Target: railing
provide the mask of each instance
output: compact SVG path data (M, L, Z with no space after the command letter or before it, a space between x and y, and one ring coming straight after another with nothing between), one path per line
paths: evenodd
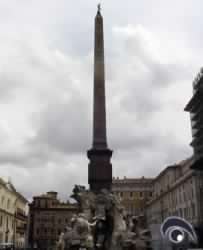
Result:
M15 215L17 218L26 220L27 219L27 215L22 211L21 210L17 210L15 214Z
M24 225L18 226L16 227L16 231L26 231L27 226L26 225L25 223Z

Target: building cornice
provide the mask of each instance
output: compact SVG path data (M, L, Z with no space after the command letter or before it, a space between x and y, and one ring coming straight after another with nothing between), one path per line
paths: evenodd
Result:
M15 210L14 213L8 212L7 210L0 208L0 212L4 213L13 217L15 216Z
M74 207L65 207L67 208L63 207L57 207L59 208L55 207L46 208L38 207L33 207L31 208L33 212L34 210L37 211L44 211L42 212L50 211L48 212L53 211L51 212L58 211L74 211L80 209L76 206Z
M116 178L114 177L112 181L113 186L114 185L121 184L141 184L145 183L147 184L151 184L154 179L155 178L142 178L144 177L138 178L129 178L123 177L125 178Z

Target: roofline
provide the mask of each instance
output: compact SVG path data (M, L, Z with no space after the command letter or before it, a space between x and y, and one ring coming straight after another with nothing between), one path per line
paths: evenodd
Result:
M170 165L165 168L154 178L153 182L157 181L160 177L161 177L167 172L170 170L175 169L178 167L178 164L173 164L175 165Z
M26 203L28 203L28 201L23 195L16 191L17 192L15 192L19 199L20 198L22 200Z
M26 203L28 203L28 200L20 193L16 190L14 185L11 183L12 187L13 185L14 190L10 190L7 186L7 184L10 182L7 182L1 178L0 179L0 186L2 184L3 187L8 191L13 194L15 194L15 195Z
M149 183L149 184L155 179L153 178L146 178L140 177L142 178L118 178L120 179L114 178L113 177L112 182L113 186L115 184L127 184L142 183Z
M188 158L179 162L179 163L172 165L167 166L167 167L160 172L157 176L157 177L154 178L153 182L157 181L160 177L164 175L167 171L175 169L177 169L177 168L186 164L191 164L191 163L193 160L194 156L193 155Z

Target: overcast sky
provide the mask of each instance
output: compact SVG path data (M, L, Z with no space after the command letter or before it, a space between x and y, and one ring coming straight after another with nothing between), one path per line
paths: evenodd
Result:
M94 23L98 2L94 0L76 0L72 1L62 0L0 0L0 142L0 176L11 179L18 190L29 199L34 195L38 195L50 190L58 191L61 198L65 200L70 194L74 184L87 184L87 171L88 161L85 152L91 147L92 137L93 57ZM141 177L154 177L169 164L173 164L191 156L192 151L189 145L191 138L189 114L183 111L192 94L192 82L201 67L203 50L202 45L203 36L202 29L202 0L160 0L124 1L102 0L101 4L104 26L106 77L107 131L109 147L114 151L112 159L114 176Z

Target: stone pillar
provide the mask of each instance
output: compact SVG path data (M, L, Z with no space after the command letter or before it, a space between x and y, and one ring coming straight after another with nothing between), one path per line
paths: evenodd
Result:
M102 188L111 189L112 179L112 166L110 160L112 155L112 151L108 148L107 144L106 127L106 116L105 93L105 83L104 50L103 27L103 19L100 12L100 7L99 5L95 21L95 33L94 56L94 90L93 113L93 138L92 149L88 150L87 155L90 161L88 171L88 182L90 186L90 190L94 191L98 191L102 189Z

